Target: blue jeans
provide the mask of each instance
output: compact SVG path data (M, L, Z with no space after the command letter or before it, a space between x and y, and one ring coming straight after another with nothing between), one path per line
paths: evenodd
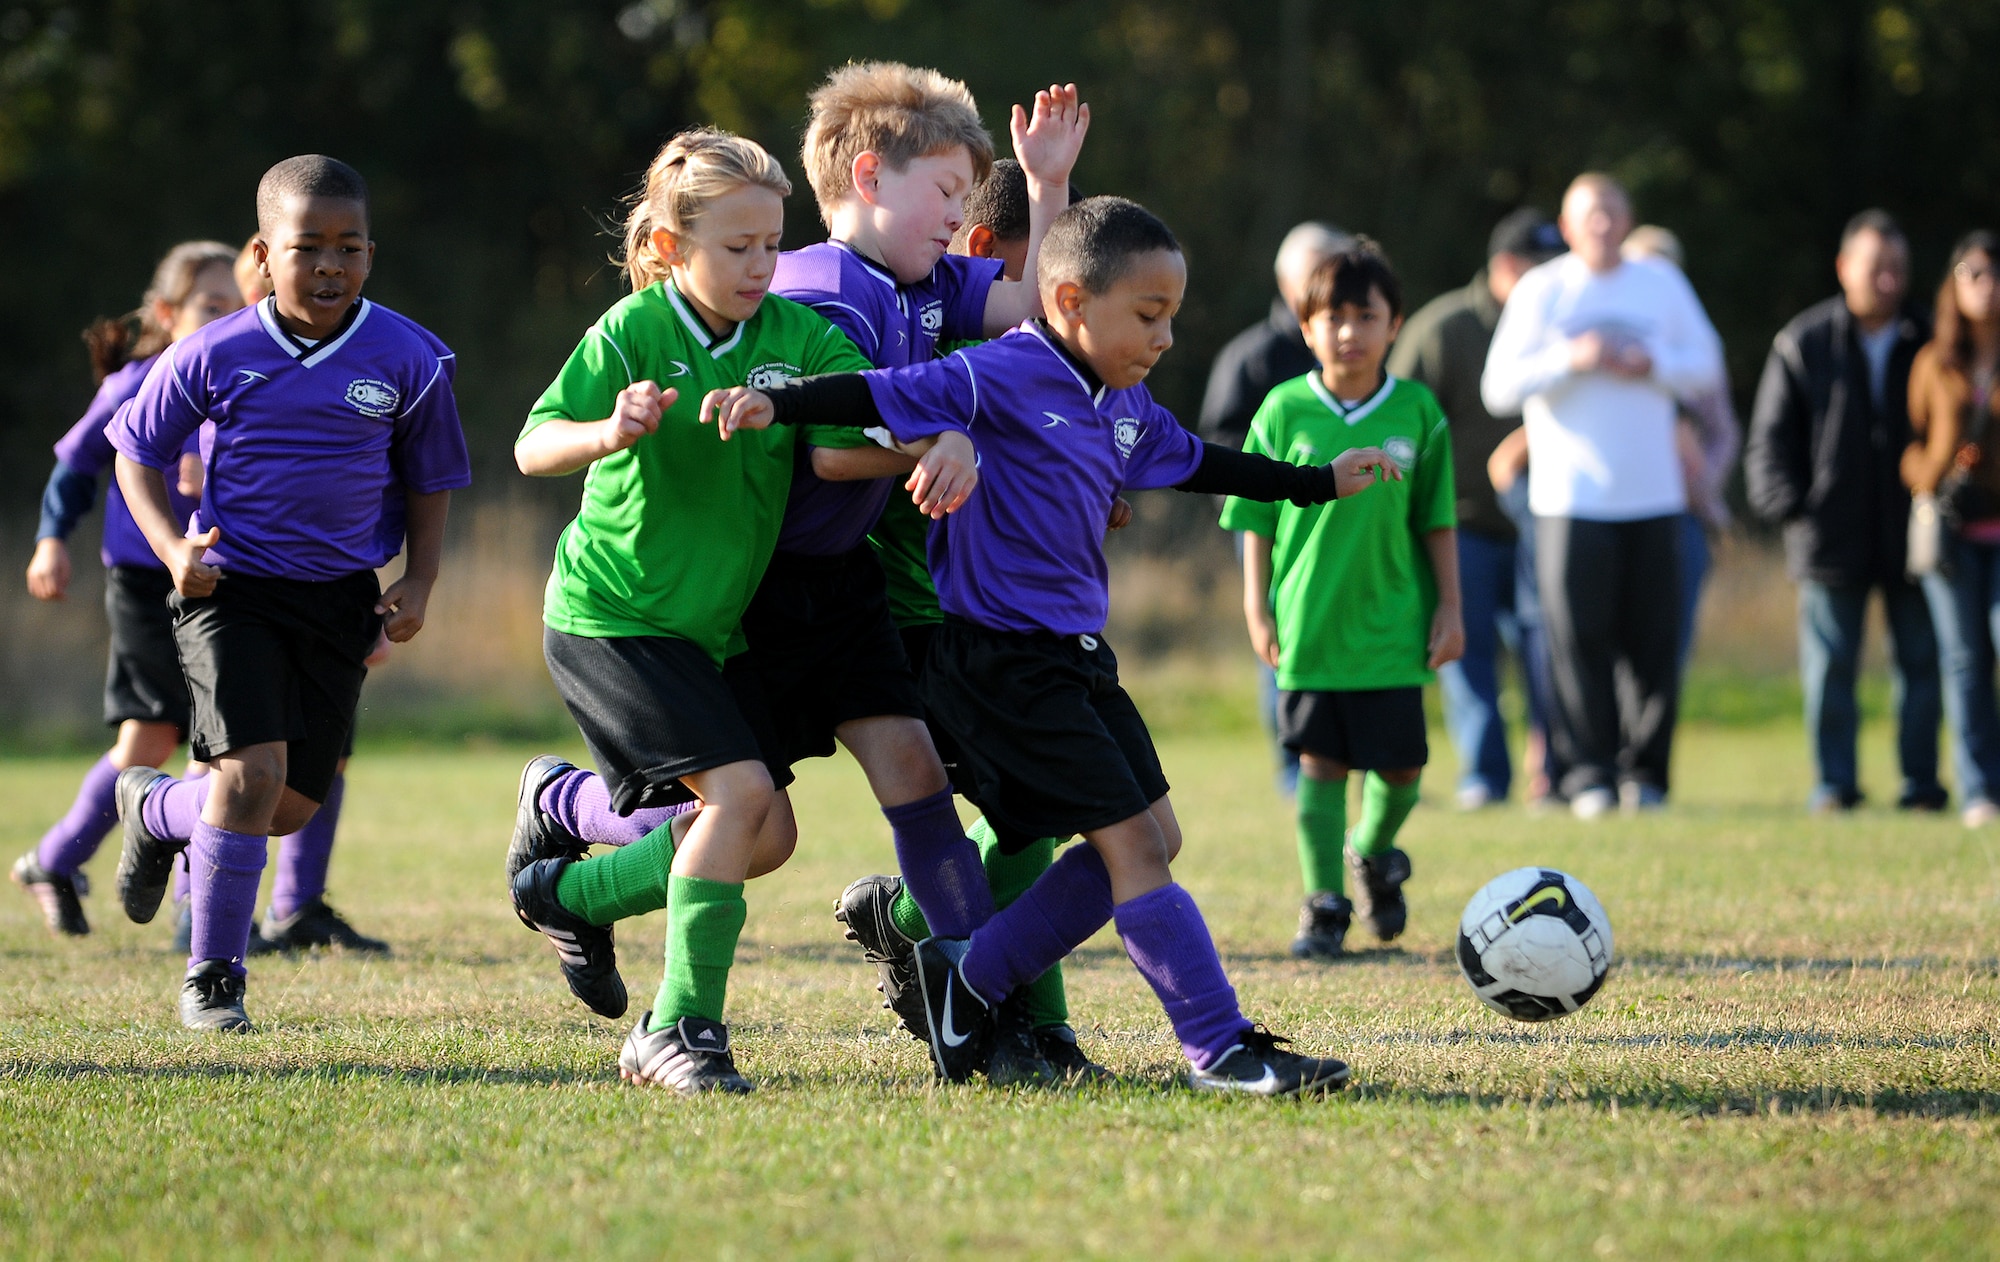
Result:
M1681 593L1679 635L1680 668L1684 676L1691 654L1701 593L1712 564L1711 550L1705 527L1699 517L1692 513L1681 516L1679 545Z
M1856 746L1860 719L1855 691L1866 607L1872 584L1827 584L1805 581L1799 589L1799 647L1807 735L1812 744L1818 778L1817 794L1850 805L1859 800ZM1917 585L1901 580L1881 584L1891 644L1890 673L1897 723L1898 756L1903 778L1900 804L1941 804L1946 795L1937 778L1938 729L1942 715L1937 643L1925 598Z
M1465 636L1464 655L1459 661L1447 664L1438 673L1447 724L1460 764L1459 789L1482 788L1495 801L1507 798L1512 780L1506 729L1499 705L1500 680L1499 663L1503 642L1518 642L1513 616L1516 557L1516 544L1462 529L1456 534Z
M2000 711L1995 692L1996 642L2000 642L2000 547L1953 538L1949 544L1950 575L1928 574L1922 582L1935 627L1944 686L1944 707L1954 738L1954 767L1961 803L1993 799L2000 790Z

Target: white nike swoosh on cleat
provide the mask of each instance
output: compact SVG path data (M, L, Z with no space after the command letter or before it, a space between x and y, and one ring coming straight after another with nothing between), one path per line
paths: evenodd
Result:
M1273 1069L1267 1063L1264 1067L1264 1072L1261 1078L1254 1082L1243 1085L1240 1089L1253 1093L1267 1095L1275 1094L1275 1090L1278 1084L1278 1078Z
M970 1037L969 1033L959 1033L955 1030L953 1020L953 992L955 988L948 985L947 989L940 1037L946 1046L955 1048L964 1044Z

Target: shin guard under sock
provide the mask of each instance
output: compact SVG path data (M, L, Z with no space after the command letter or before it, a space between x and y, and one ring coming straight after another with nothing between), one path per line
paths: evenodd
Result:
M558 879L557 900L565 908L593 925L608 925L625 918L646 914L669 905L670 870L675 851L670 822L661 824L639 840L620 849L569 864Z
M192 906L189 968L205 960L225 960L236 977L244 974L243 963L252 929L258 885L266 862L268 837L231 832L198 820L188 849Z
M1339 895L1344 893L1344 864L1342 853L1346 829L1347 797L1347 779L1320 780L1302 772L1297 787L1297 843L1304 887L1307 895L1324 892Z
M105 754L85 774L68 813L43 835L36 850L36 862L45 872L66 877L73 876L96 851L117 820L115 783L120 771Z
M1095 849L1086 843L1070 848L1020 897L974 932L960 969L967 983L990 1003L997 1003L1041 976L1105 925L1113 916L1109 873Z
M1192 898L1175 882L1117 905L1115 916L1117 929L1134 964L1155 991L1191 1064L1206 1070L1241 1039L1252 1025L1242 1014L1207 927Z
M327 874L344 796L344 775L336 774L325 799L311 819L299 831L279 837L276 869L268 913L274 921L283 921L324 894Z
M1005 908L1018 899L1052 865L1059 839L1043 837L1015 854L1004 854L992 827L982 817L967 832L979 848L996 907ZM1023 984L1017 994L1031 1028L1068 1024L1069 1018L1062 967L1059 962L1033 980Z
M1419 783L1415 780L1406 785L1393 785L1371 770L1364 779L1361 818L1353 836L1353 849L1363 858L1372 857L1391 848L1398 832L1419 799Z
M951 791L947 788L921 800L882 809L891 826L897 860L908 892L915 899L933 933L948 938L966 938L993 914L993 900L976 846L966 836L955 810Z
M664 977L654 1005L649 1030L663 1029L685 1017L698 1017L719 1022L723 1020L728 976L747 913L743 883L728 883L678 875L671 880Z
M194 779L168 777L155 783L143 800L140 811L142 824L154 837L175 842L191 842L214 778L206 775Z

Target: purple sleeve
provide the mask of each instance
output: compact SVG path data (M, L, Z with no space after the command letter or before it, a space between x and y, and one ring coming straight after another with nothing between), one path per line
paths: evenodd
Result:
M862 374L885 427L901 443L956 430L963 432L971 425L977 406L976 384L965 356L956 355L905 368L873 370Z
M1132 421L1140 427L1125 467L1124 488L1140 490L1178 486L1192 477L1202 461L1202 441L1196 434L1182 426L1172 413L1145 395Z
M940 259L934 273L943 307L943 325L939 337L946 342L985 338L985 311L991 288L1001 277L1004 267L1001 260L947 254Z
M452 386L456 367L456 358L446 351L430 367L414 401L398 416L391 448L391 462L401 486L411 493L426 494L462 488L471 483L469 456Z
M170 347L155 363L129 405L120 408L108 429L111 443L120 454L149 467L165 469L175 465L190 435L197 433L207 417L207 384L199 362L183 365L176 354L177 347Z
M84 414L56 444L54 450L57 459L74 471L95 476L111 466L116 453L107 433L116 411L136 393L151 360L124 366L108 375L100 385Z

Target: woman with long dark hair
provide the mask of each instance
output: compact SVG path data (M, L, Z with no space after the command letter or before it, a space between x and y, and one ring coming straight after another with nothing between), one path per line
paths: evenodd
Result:
M1954 735L1954 756L1964 823L1970 828L2000 819L2000 710L1995 691L1996 643L2000 643L2000 432L1995 431L2000 377L2000 236L1977 230L1959 240L1938 293L1934 337L1918 353L1911 370L1909 404L1913 440L1901 460L1902 477L1913 493L1934 495L1950 527L1937 570L1922 579L1939 641L1947 716Z

